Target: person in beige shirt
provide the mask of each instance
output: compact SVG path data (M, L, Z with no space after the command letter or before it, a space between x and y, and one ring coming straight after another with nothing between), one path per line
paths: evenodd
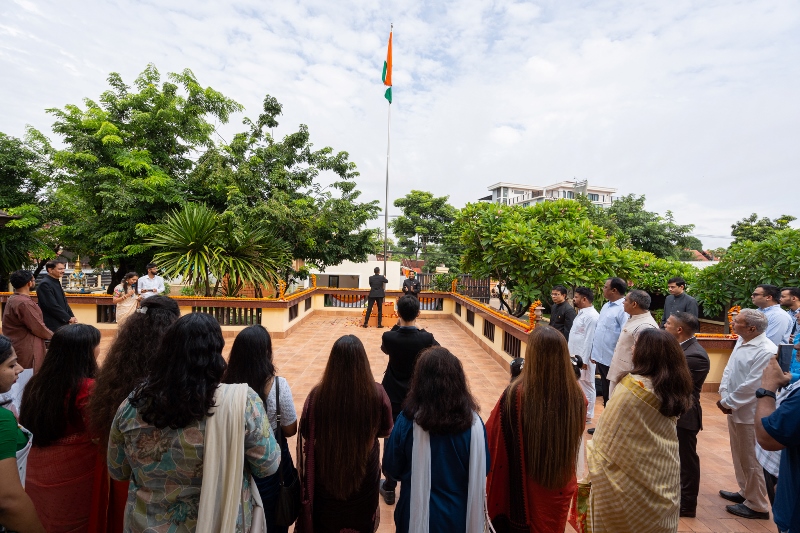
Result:
M627 294L624 304L624 310L630 317L624 325L617 342L608 373L610 385L609 399L613 394L614 388L633 368L633 347L637 336L642 330L650 328L658 328L658 324L649 311L651 300L650 296L643 290L633 290Z
M35 281L31 272L24 270L14 271L10 276L10 281L15 290L15 294L10 297L4 307L2 319L2 333L11 339L13 346L18 358L18 363L25 369L32 368L36 372L42 364L46 352L45 341L52 337L52 331L44 324L42 311L30 296L31 289L35 286Z

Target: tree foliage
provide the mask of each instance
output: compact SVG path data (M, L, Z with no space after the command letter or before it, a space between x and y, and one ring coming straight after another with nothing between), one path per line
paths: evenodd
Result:
M757 284L771 284L779 286L800 286L800 231L791 229L776 230L759 242L748 240L732 244L719 263L706 268L699 272L696 282L693 287L693 293L702 304L704 309L708 315L718 315L734 305L752 307L750 296Z
M790 215L783 215L773 220L766 217L759 219L757 213L752 213L750 216L738 221L731 226L732 230L731 235L736 238L732 243L739 243L745 241L759 242L765 240L777 232L785 229L789 229L789 223L797 219Z
M250 224L266 224L289 245L293 258L303 260L321 270L346 260L363 261L374 249L376 231L364 228L367 221L376 218L379 208L377 202L358 202L361 192L356 189L355 178L359 175L347 152L334 152L330 146L314 151L307 126L301 125L297 131L277 141L267 129L277 128L282 106L270 95L264 98L263 111L255 121L244 119L248 130L235 135L231 143L210 149L204 153L188 180L188 194L193 200L205 202L216 210L229 212ZM286 281L305 274L288 266L281 270L281 277ZM332 180L324 187L322 178Z
M697 239L690 240L690 234L695 226L691 224L683 225L677 224L671 211L667 211L664 217L654 212L644 210L645 196L626 195L616 200L608 209L608 215L613 219L620 231L627 236L633 248L652 253L658 257L669 259L678 259L681 250L695 246Z
M456 211L448 202L449 196L435 197L431 192L416 190L412 190L403 197L394 200L394 206L400 208L403 214L390 222L390 226L398 240L399 246L406 248L417 258L422 250L423 260L430 244L443 244L455 219Z
M210 88L203 88L190 70L169 74L163 83L157 69L151 64L136 78L133 87L126 85L118 74L112 73L107 80L111 87L96 100L84 99L84 109L74 104L48 110L55 118L53 130L62 136L66 148L55 154L54 161L61 171L54 199L60 215L59 236L67 248L110 266L118 279L126 270L141 269L151 259L143 240L152 234L152 227L184 202L183 182L194 164L192 159L198 149L212 146L213 121L226 122L231 113L241 109L241 105Z
M0 209L20 218L9 222L0 229L0 286L6 287L9 273L34 263L54 257L58 249L45 226L51 215L47 200L48 188L54 172L49 160L52 149L48 141L39 131L29 128L23 141L19 139L0 133Z
M607 277L618 276L645 290L662 293L666 290L666 280L674 275L683 275L691 279L694 272L692 266L659 258L650 253L619 247L614 236L609 236L604 228L592 222L586 207L570 199L537 204L531 207L503 206L488 203L468 204L457 217L457 225L464 250L463 267L475 277L497 279L501 290L512 290L517 306L509 311L520 317L535 299L548 300L551 286L562 283L569 287L588 286L598 293Z
M242 223L230 214L221 215L201 204L187 203L184 208L169 215L164 223L154 226L154 235L146 244L155 250L155 259L168 277L181 278L196 288L203 287L207 296L216 296L221 285L225 296L237 296L246 284L254 285L257 294L261 294L264 286L277 284L279 271L290 262L289 247L264 226L255 227ZM212 276L216 280L214 291L210 288Z

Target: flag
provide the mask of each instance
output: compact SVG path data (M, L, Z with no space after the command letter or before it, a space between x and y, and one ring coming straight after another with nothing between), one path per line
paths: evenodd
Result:
M382 78L384 85L388 87L385 92L385 97L391 105L392 101L392 82L391 78L392 74L392 30L390 33L388 44L388 48L386 61L384 62Z

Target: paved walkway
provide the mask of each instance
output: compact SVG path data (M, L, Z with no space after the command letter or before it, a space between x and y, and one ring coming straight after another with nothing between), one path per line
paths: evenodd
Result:
M376 381L381 381L387 359L380 350L381 334L386 330L360 328L356 318L314 316L310 318L288 338L274 340L275 362L279 374L287 379L292 389L295 405L299 415L307 395L319 379L325 367L332 345L342 335L353 334L358 336L365 345ZM718 489L737 490L731 459L726 419L714 405L719 395L705 392L702 396L705 430L699 434L698 443L702 472L698 511L695 519L680 519L679 532L776 532L776 527L772 521L739 519L725 512L726 501L718 497ZM420 326L433 333L436 339L462 360L472 391L480 405L482 417L486 420L500 395L508 383L508 374L476 344L451 319L419 320ZM393 507L387 506L381 501L381 532L394 532ZM596 417L602 412L602 397L596 408ZM229 352L232 340L226 339L225 356ZM294 455L295 438L291 438L290 447ZM111 341L104 339L103 346ZM568 525L567 532L574 531Z

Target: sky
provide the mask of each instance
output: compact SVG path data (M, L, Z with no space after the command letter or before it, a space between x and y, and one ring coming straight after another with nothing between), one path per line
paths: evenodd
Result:
M315 146L347 151L359 170L358 186L364 200L384 200L388 130L390 134L390 202L415 188L447 196L457 208L488 194L487 187L499 181L542 185L576 179L619 189L618 194L646 194L646 209L663 214L670 209L679 224L692 224L706 247L728 246L731 224L753 212L774 218L784 213L799 216L800 148L800 5L796 0L684 1L475 1L366 0L256 1L3 0L0 9L0 132L21 137L27 123L57 139L47 108L78 104L107 90L107 74L117 71L128 84L151 62L165 75L191 68L198 80L242 104L246 110L218 128L220 141L243 129L241 118L258 116L265 94L275 96L285 109L274 135L286 135L307 123ZM390 125L381 74L391 22L394 26L393 100ZM390 217L400 213L390 205Z

